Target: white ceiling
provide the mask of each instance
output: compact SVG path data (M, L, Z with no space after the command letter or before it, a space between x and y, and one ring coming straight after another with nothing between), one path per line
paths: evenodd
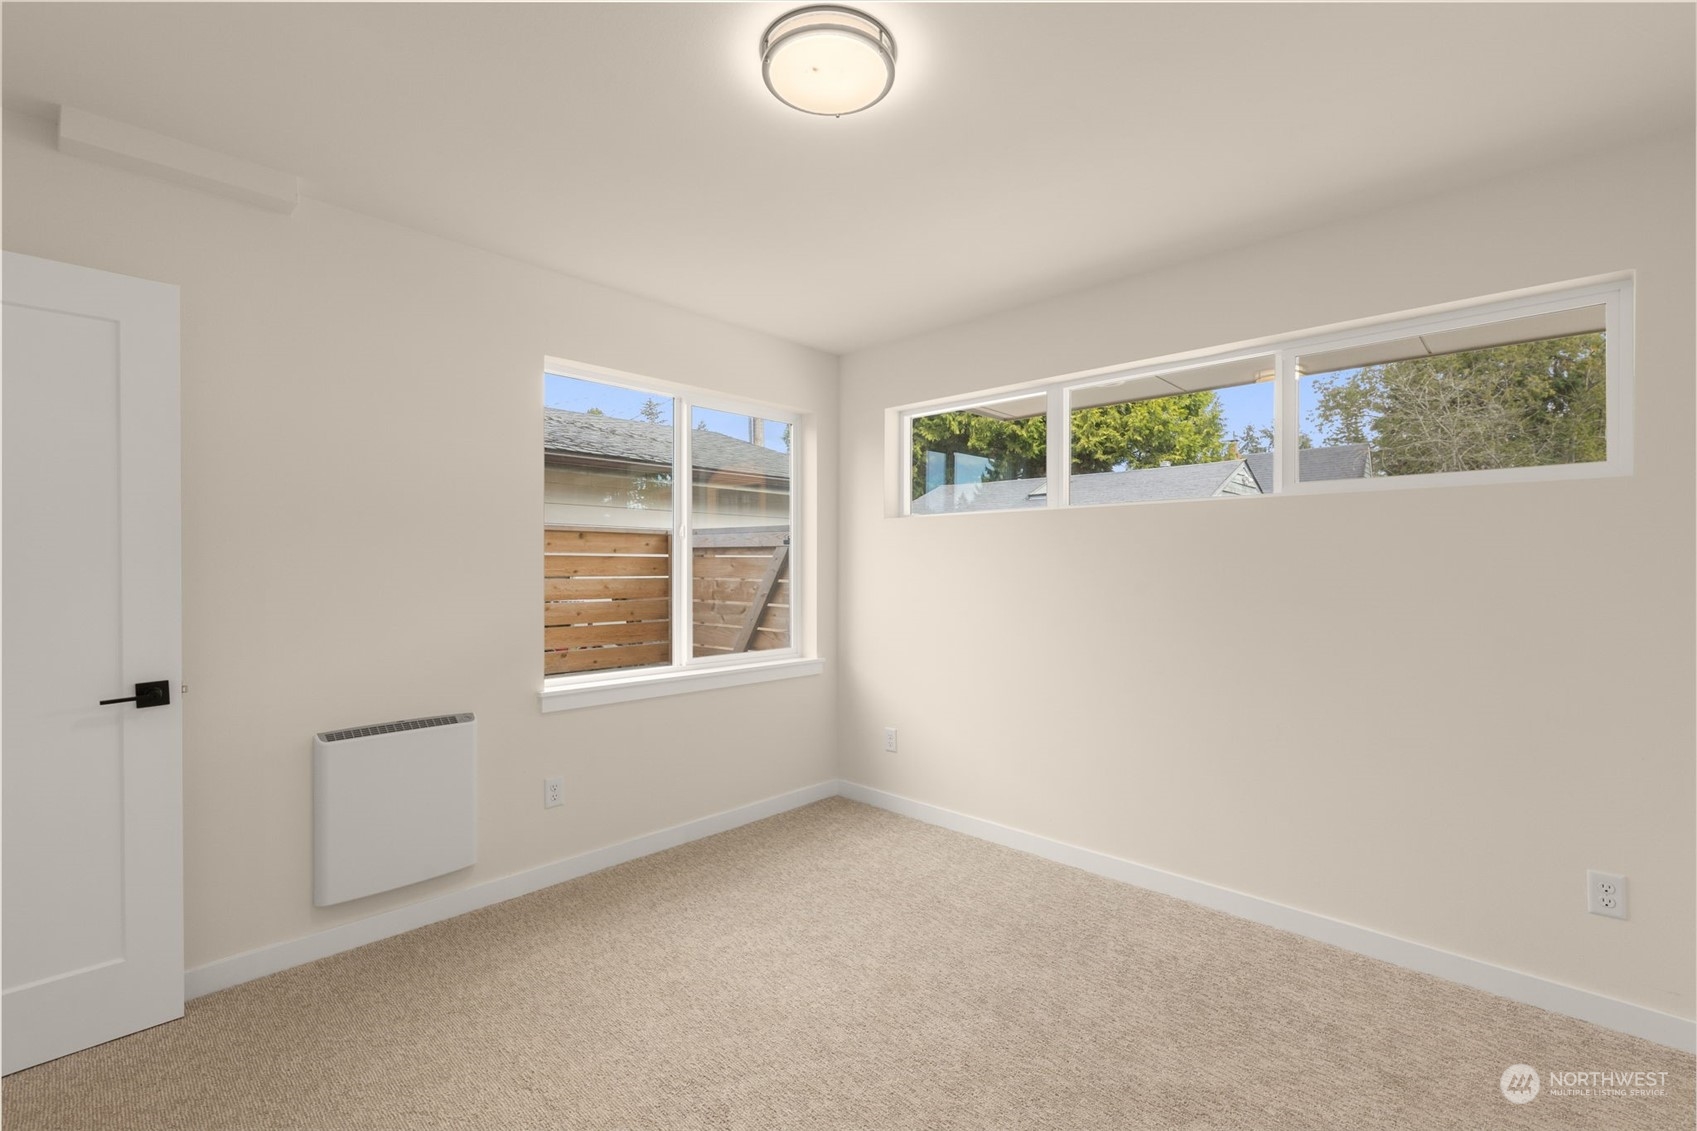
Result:
M307 195L839 353L1204 253L1693 124L1693 6L1608 4L862 4L891 27L901 55L892 94L863 115L827 120L785 109L761 85L757 38L787 4L4 4L3 68L6 105L41 115L64 103L300 175Z

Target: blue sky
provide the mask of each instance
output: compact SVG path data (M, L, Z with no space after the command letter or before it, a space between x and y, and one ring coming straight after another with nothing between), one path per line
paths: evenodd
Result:
M1225 425L1228 436L1238 433L1247 424L1258 428L1271 427L1273 418L1274 384L1269 381L1215 390L1225 418ZM1320 429L1314 417L1314 398L1309 395L1309 384L1304 380L1300 385L1301 430L1309 435L1317 446L1320 442Z
M670 397L658 394L649 394L576 378L545 374L545 406L583 412L596 407L610 417L633 420L642 419L640 411L644 403L651 398L660 405L659 423L670 424L673 419L673 403ZM709 430L746 442L749 437L749 416L696 407L692 414L692 427L705 423ZM784 441L785 425L780 422L768 422L764 432L764 446L776 451L788 451Z
M1227 436L1235 435L1247 424L1257 428L1270 427L1273 419L1274 387L1271 381L1232 387L1216 390L1217 399L1223 411Z

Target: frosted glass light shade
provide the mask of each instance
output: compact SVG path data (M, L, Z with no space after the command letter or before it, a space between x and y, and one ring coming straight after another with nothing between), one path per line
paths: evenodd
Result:
M863 110L881 100L894 83L895 43L881 23L854 9L823 5L794 10L770 24L762 40L763 74L768 87L782 102L806 113L839 116Z

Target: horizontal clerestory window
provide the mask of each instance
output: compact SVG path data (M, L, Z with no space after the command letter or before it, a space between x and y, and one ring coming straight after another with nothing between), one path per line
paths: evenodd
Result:
M1327 446L1366 450L1366 476L1385 477L1604 463L1608 460L1608 363L1607 306L1598 304L1360 345L1302 353L1296 361L1302 420ZM1325 478L1330 463L1301 466L1301 479Z
M1264 495L1474 482L1504 482L1630 472L1631 282L1624 279L1485 302L1424 316L1395 317L1348 333L1288 335L1263 347L1142 365L931 407L893 410L905 441L899 513L919 515L1181 500L1254 498Z

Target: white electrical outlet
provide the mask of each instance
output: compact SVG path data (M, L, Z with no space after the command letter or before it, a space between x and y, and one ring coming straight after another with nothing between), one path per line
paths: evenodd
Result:
M1622 919L1628 919L1627 880L1625 876L1590 870L1587 874L1587 909L1589 913Z
M884 730L884 748L885 752L895 753L898 749L897 736L897 729L893 727L886 727Z
M563 777L545 779L544 800L544 808L559 807L563 802Z

